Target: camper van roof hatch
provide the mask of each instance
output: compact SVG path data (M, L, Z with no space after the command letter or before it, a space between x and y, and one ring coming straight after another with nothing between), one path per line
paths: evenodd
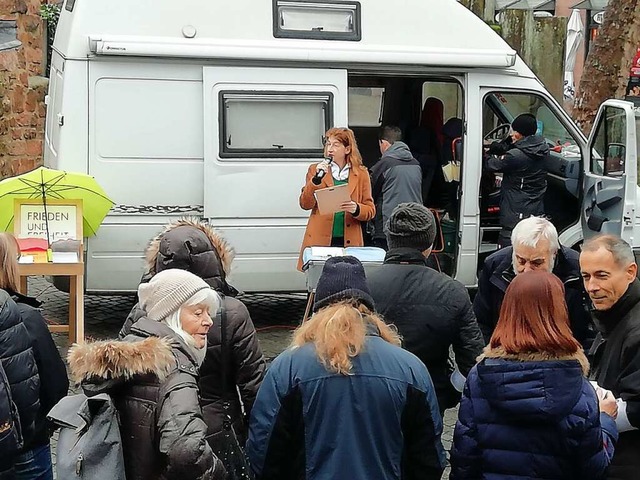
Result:
M320 2L304 0L273 0L273 33L275 38L287 38L361 41L360 2L350 2L329 0Z

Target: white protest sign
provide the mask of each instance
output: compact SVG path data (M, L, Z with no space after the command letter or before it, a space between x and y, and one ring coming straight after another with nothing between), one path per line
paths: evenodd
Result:
M40 238L47 239L47 231L49 243L64 239L72 239L77 240L78 210L77 205L69 205L47 204L46 212L43 204L21 204L19 210L19 221L20 229L17 233L18 238Z

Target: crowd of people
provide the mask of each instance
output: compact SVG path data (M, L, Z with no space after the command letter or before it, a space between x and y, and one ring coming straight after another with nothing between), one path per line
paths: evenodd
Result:
M560 245L555 227L545 218L521 211L502 226L502 247L484 261L474 301L462 284L429 266L438 227L433 212L423 204L425 189L415 179L422 169L395 127L381 129L381 165L368 176L351 130L338 127L327 132L326 153L333 160L310 166L299 200L302 208L312 211L302 245L362 246L362 223L375 219L378 244L387 250L383 264L367 273L357 257L341 256L327 258L316 287L311 317L296 328L289 346L267 367L249 312L228 280L235 252L213 228L197 220L182 220L169 224L146 248L146 272L138 288L138 302L124 321L118 339L73 345L67 358L70 375L87 397L105 394L112 398L119 416L126 479L366 479L439 479L449 464L451 479L633 479L640 463L640 284L633 250L624 240L609 234L587 239L579 253ZM35 300L18 293L18 244L11 235L0 236L0 479L53 479L48 412L68 391L67 372ZM314 193L318 188L348 183L351 197L335 215L320 215ZM451 451L446 453L441 440L444 411L460 405ZM529 169L521 154L507 151L491 164L515 162ZM229 437L236 443L243 461L229 461ZM532 133L530 117L514 123L514 129ZM404 197L392 189L401 184Z

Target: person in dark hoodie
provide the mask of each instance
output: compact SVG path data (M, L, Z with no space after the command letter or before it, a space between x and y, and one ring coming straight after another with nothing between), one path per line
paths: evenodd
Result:
M52 479L53 473L50 446L51 425L46 419L47 414L55 404L67 394L69 385L66 368L49 331L46 321L38 309L40 302L35 299L18 293L19 278L18 273L18 264L19 248L16 240L10 233L0 233L0 289L4 290L16 304L24 327L28 335L40 380L38 393L40 406L37 412L33 432L25 435L25 444L14 465L17 480L32 478L43 480ZM23 429L28 432L26 424Z
M228 243L211 227L192 219L183 219L168 225L159 235L152 239L146 251L147 272L143 278L143 282L161 271L174 268L186 270L200 277L222 296L220 317L209 331L207 342L207 353L200 369L199 387L204 418L208 428L208 439L213 446L215 442L215 436L221 432L224 418L227 414L231 417L232 425L242 444L246 438L248 417L266 370L266 362L258 341L255 329L246 306L234 296L239 292L226 281L235 253ZM226 386L222 385L223 373L222 368L223 362L221 349L222 333L222 312L225 316L226 334L231 359L227 359ZM146 314L140 306L135 304L120 333L121 339L129 333L131 325ZM232 393L229 404L225 410L223 395L224 391Z
M498 243L500 247L505 247L511 244L510 238L512 230L519 221L530 216L539 216L544 215L544 196L547 188L546 173L544 169L544 163L549 155L549 147L544 138L536 135L537 123L535 116L531 114L526 113L518 116L512 122L510 136L501 142L495 142L490 146L484 162L485 171L492 172L502 172L503 176L501 186L500 217L501 230L499 236Z
M610 391L598 395L586 377L589 365L580 344L571 334L561 280L549 272L533 271L518 275L507 289L499 320L488 347L468 376L460 406L451 453L451 480L470 479L571 479L592 480L605 478L618 436L614 419L618 410Z
M373 220L374 224L373 245L388 250L386 238L385 227L395 207L401 203L422 203L422 173L419 162L413 157L409 147L402 141L402 131L396 126L383 126L380 131L379 144L382 157L371 169L372 196L376 207L376 214Z

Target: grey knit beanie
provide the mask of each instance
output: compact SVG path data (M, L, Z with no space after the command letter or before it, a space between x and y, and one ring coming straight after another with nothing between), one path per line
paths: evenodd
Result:
M387 241L390 249L403 247L412 248L422 251L426 250L432 247L435 239L436 231L436 222L433 214L429 209L422 205L417 203L400 203L393 211L387 222Z
M138 291L141 306L145 311L149 319L157 321L161 321L177 310L188 300L200 291L211 287L201 278L185 270L177 269L168 269L154 275L148 283L144 283L139 286Z

